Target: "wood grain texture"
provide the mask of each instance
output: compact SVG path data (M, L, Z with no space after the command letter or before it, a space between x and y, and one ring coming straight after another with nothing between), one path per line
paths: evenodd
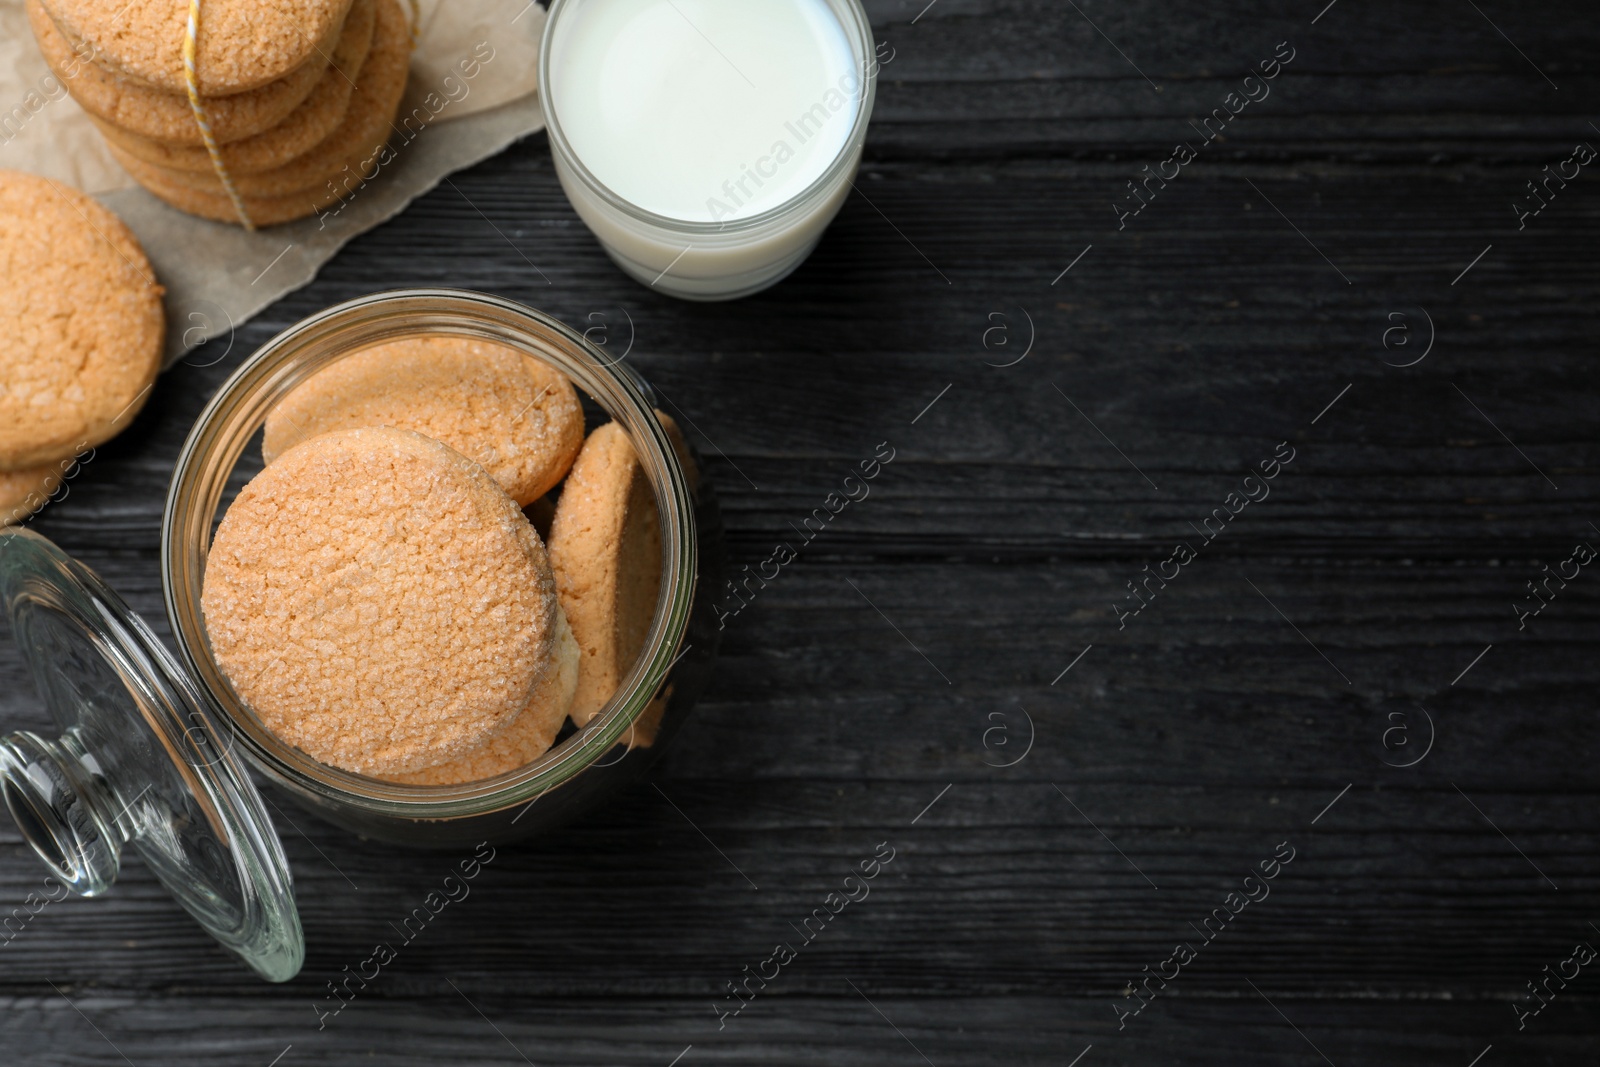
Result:
M281 822L309 942L306 970L286 987L263 987L208 942L134 859L109 898L52 904L0 951L0 1035L6 1063L215 1065L608 1063L1051 1064L1595 1063L1600 977L1587 969L1520 1032L1512 1004L1580 939L1600 944L1600 725L1595 716L1600 575L1586 570L1522 631L1512 604L1580 539L1600 545L1598 194L1587 169L1519 232L1511 203L1579 140L1600 144L1595 22L1586 5L1234 5L872 0L876 36L892 46L858 188L812 259L776 290L729 306L679 304L626 281L565 204L541 136L455 178L333 260L320 279L165 376L146 410L33 525L98 570L165 635L156 553L166 479L194 416L228 371L272 333L333 302L384 288L425 283L487 289L606 332L683 416L722 499L734 565L762 560L881 441L896 449L883 474L728 627L715 682L656 776L645 786L580 826L496 857L472 891L320 1030L326 987L422 899L448 861L354 839L285 805ZM1297 51L1279 79L1121 230L1111 204L1283 40ZM881 841L897 849L885 873L723 1030L714 1006ZM1282 841L1297 857L1157 999L1119 1031L1117 1006ZM1295 459L1209 544L1193 530L1286 440ZM0 714L8 727L45 725L14 648L0 641ZM0 913L37 887L41 872L11 826L0 829ZM1112 607L1181 540L1198 555L1125 626Z

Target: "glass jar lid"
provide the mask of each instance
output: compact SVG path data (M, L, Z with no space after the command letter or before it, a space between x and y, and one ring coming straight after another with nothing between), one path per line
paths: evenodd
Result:
M303 965L304 943L288 864L261 797L230 748L232 733L220 728L206 700L150 630L100 578L46 539L28 530L0 530L0 596L16 642L61 735L52 741L22 730L0 738L0 790L26 841L68 889L86 897L106 892L117 876L123 844L131 844L171 894L212 936L269 981L288 981Z

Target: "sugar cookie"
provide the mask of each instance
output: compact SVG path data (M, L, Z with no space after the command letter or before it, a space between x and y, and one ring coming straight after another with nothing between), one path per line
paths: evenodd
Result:
M231 175L237 191L244 196L282 196L327 182L354 147L372 151L387 141L391 120L404 90L410 62L410 39L406 21L398 0L375 0L377 9L372 43L341 122L330 134L298 157L286 159L270 169ZM213 169L179 170L147 164L129 171L142 180L148 173L157 173L168 184L224 196L221 183Z
M519 769L548 751L565 720L577 687L580 652L564 617L558 617L555 658L550 669L538 685L530 703L510 726L463 756L417 772L393 776L391 780L407 784L430 785L457 784L478 781Z
M340 172L342 182L348 179L349 187L336 188L330 184L276 197L242 197L253 225L259 228L276 225L304 218L322 211L347 196L376 170L376 159L370 152L363 150L352 154L345 162ZM108 143L113 155L152 195L184 213L235 225L240 221L232 201L226 195L198 191L167 184L163 178L138 172L139 163L126 158L115 145Z
M204 144L189 101L181 92L156 91L122 78L85 59L87 45L76 48L58 30L38 0L26 0L29 20L46 62L74 99L91 115L142 136L179 145ZM205 101L209 122L219 144L256 135L278 124L306 100L326 70L326 61L320 58L282 78L245 93Z
M159 368L164 332L162 292L136 239L118 218L90 197L52 180L13 171L0 171L0 320L0 462L0 470L27 470L70 457L117 434L138 414Z
M378 14L373 42L342 123L334 132L304 155L270 170L233 176L235 184L255 225L272 225L309 215L355 192L388 155L386 145L405 86L409 67L409 32L397 0L377 0ZM180 210L224 222L238 222L237 213L215 175L172 170L137 159L113 142L107 142L115 157L147 190Z
M223 163L232 176L273 169L311 150L342 123L374 37L377 14L376 0L355 0L331 60L309 96L277 125L252 136L218 146ZM91 114L103 136L131 156L153 165L188 172L214 173L214 163L204 145L174 145L134 133Z
M660 586L662 564L659 519L653 491L626 432L616 423L607 423L590 434L570 472L557 504L549 541L549 554L561 604L582 652L578 690L569 714L578 726L585 725L607 704L639 655L654 616Z
M254 89L293 73L328 50L344 19L351 0L205 0L201 7L195 62L198 91L205 97L223 97ZM99 66L169 95L185 93L188 89L182 56L190 4L177 0L45 0L49 15L66 38L94 46Z
M40 467L16 471L0 471L0 527L21 522L44 506L50 496L61 484L62 472L59 464L50 464Z
M337 431L312 438L280 456L239 492L218 528L206 564L202 603L211 649L235 690L271 732L317 759L349 771L382 776L410 773L460 757L514 723L555 663L560 611L544 547L516 505L482 468L445 445L407 430L373 428Z
M408 429L434 437L484 466L509 494L522 505L536 500L560 482L583 446L584 416L575 389L558 371L511 348L472 339L439 336L406 338L347 356L297 387L267 415L262 452L268 463L300 441L329 430L384 425Z

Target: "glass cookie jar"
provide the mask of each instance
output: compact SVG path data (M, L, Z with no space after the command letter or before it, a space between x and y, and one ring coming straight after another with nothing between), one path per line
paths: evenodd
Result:
M24 659L61 734L53 741L23 730L0 738L0 791L25 839L56 877L75 893L93 897L113 885L124 846L132 846L179 902L217 939L266 979L283 982L298 972L305 954L292 877L264 801L245 769L248 765L305 809L362 836L420 847L460 846L525 838L571 819L632 783L671 738L709 678L719 633L711 602L722 572L721 523L709 486L686 469L656 414L656 397L641 377L561 322L513 302L465 290L417 289L376 294L333 307L288 329L253 354L222 386L200 416L178 459L165 506L161 551L164 600L179 655L175 658L97 575L30 530L0 530L0 595ZM412 336L455 336L506 345L552 366L629 435L655 499L661 537L662 577L653 621L638 658L605 709L527 766L494 778L450 786L401 785L347 772L318 762L274 736L238 697L213 657L202 616L201 595L208 547L226 506L259 467L261 428L274 406L308 377L353 353Z

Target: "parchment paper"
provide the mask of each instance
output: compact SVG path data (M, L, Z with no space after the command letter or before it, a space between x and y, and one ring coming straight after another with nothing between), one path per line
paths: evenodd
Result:
M28 171L68 183L94 195L122 218L141 242L166 293L168 365L196 345L229 332L287 293L304 286L347 241L392 217L453 172L483 160L543 126L536 90L538 45L545 11L527 0L420 0L420 35L398 133L391 138L392 160L348 199L319 216L250 233L239 227L200 219L171 208L137 186L113 159L97 130L44 63L27 22L23 0L0 0L0 168Z

